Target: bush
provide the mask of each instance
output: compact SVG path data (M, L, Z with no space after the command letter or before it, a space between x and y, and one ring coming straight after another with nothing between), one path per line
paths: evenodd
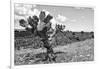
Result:
M87 32L81 33L83 32L78 32L64 31L65 32L60 32L56 33L55 38L54 36L55 40L52 44L53 47L60 45L62 46L70 43L81 41L88 39L94 38L94 33L92 32L93 33L89 32ZM18 35L17 37L15 36L15 49L26 48L33 48L37 49L38 48L43 47L44 43L43 45L43 42L42 42L40 37L34 37L34 35L30 34L31 35L23 34L20 36ZM24 32L26 31L23 32L25 33L28 31ZM18 31L17 33L19 33ZM18 34L14 34L16 35Z

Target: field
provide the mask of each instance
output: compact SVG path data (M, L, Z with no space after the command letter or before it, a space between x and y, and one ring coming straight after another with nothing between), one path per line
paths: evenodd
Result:
M80 41L71 43L64 45L61 46L61 45L56 46L53 48L55 56L56 56L55 59L56 57L56 61L50 61L52 62L46 61L42 61L42 59L46 57L44 57L46 54L46 49L42 47L36 48L37 49L33 48L28 48L24 49L22 48L19 50L15 50L15 61L14 59L15 65L20 65L35 64L40 64L55 63L60 63L64 62L62 63L67 62L74 62L89 61L93 61L94 59L94 40L92 37L91 39L87 39L83 41Z
M93 8L88 8L82 7L79 9L78 9L75 7L68 6L66 7L60 6L56 7L58 6L40 5L36 4L36 6L32 5L33 4L28 5L21 4L17 4L13 7L15 8L14 11L15 11L14 16L15 14L14 23L14 59L14 63L16 66L21 65L27 65L42 64L61 63L77 62L92 61L94 60L94 30L93 26L94 18L94 13Z

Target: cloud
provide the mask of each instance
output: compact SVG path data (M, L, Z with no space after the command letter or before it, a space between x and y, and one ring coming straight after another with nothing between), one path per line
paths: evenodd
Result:
M71 29L70 23L77 22L77 20L75 19L71 19L64 16L58 15L57 19L56 17L51 20L53 29L55 28L56 24L65 25L66 26L65 30Z
M33 6L29 4L24 4L23 7L27 8L25 9L29 9L33 8Z
M28 16L32 16L35 15L39 16L39 10L37 9L32 10L34 11L30 10L29 10L23 14L24 13L17 12L19 13L14 15L14 19L15 29L25 29L19 25L19 20L21 19L25 19L26 20Z
M39 17L40 11L41 10L36 9L36 5L29 5L23 4L25 5L21 4L16 4L15 9L15 28L18 29L16 28L21 29L25 29L19 25L19 20L21 19L25 19L25 21L28 16L32 16L35 15ZM55 28L55 25L58 24L66 24L63 22L67 22L65 21L69 19L64 16L59 14L56 18L55 16L51 21L52 23L52 27ZM44 9L42 10L45 11L46 15L51 14L50 12Z
M39 16L40 12L39 10L35 8L34 10L30 10L27 12L28 16L33 16L34 15Z
M54 29L56 25L56 24L65 25L67 24L64 22L60 22L55 18L54 18L50 21L52 24L52 28Z
M16 28L20 29L18 28L23 29L25 28L22 28L19 24L19 20L21 19L25 19L26 21L27 17L35 15L39 17L40 11L34 7L36 7L36 5L29 5L23 4L25 5L21 4L16 4L15 7L15 11L14 9L15 13L15 18L14 16L15 20L14 19L15 23L15 28L18 29ZM47 16L50 12L46 10L42 10L46 12L46 14Z
M17 6L19 7L15 7L14 11L16 15L23 16L25 16L26 15L28 10L24 7L23 7Z
M37 14L35 13L39 11L36 9L35 10L36 5L24 4L15 4L15 6L14 11L16 15L23 16L27 16L31 14L34 15L32 14Z
M59 14L56 19L61 22L65 22L68 18L67 18L64 16Z
M16 4L15 6L15 10L14 10L16 15L23 16L31 16L35 15L39 16L40 12L39 10L35 8L37 6L35 5L25 5L27 4L24 5L20 4ZM49 12L45 10L42 10L46 12L46 16L47 15L51 12Z
M24 27L21 27L19 24L19 20L21 19L25 19L26 21L26 18L29 14L31 10L32 6L33 5L20 4L15 4L14 13L15 11L14 18L14 25L15 27L13 28L18 29L24 29Z

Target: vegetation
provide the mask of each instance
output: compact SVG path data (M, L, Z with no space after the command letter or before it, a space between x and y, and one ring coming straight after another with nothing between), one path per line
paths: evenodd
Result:
M94 38L94 33L88 32L84 32L83 34L80 32L65 31L61 32L56 33L55 38L54 36L55 40L55 43L54 41L53 46L57 46L62 45L60 46L64 45L68 45L67 44L76 42L83 41L85 40ZM24 31L18 32L15 31L15 46L16 50L18 47L25 48L33 48L37 49L38 48L43 47L43 42L42 42L40 37L35 37L33 33L32 35L32 33L28 31Z
M47 54L45 49L38 49L40 48L36 49L26 49L18 51L16 49L15 56L15 65L19 65L32 64L39 64L54 63L60 63L64 62L62 63L69 62L74 62L89 61L93 61L94 59L94 40L92 39L88 39L84 41L77 42L70 44L62 46L58 46L53 48L54 52L55 57L56 55L55 61L47 61L49 60L45 61L40 60L43 59L44 59Z
M30 15L27 19L28 20L21 19L20 21L19 19L20 26L25 27L25 31L20 31L16 30L14 31L15 35L15 41L14 39L15 49L15 63L16 65L23 64L31 64L44 63L61 62L63 62L59 60L63 59L58 56L63 54L64 55L60 57L64 57L64 60L63 61L68 60L69 63L68 56L67 58L68 54L67 55L62 52L54 52L57 51L53 49L60 47L58 46L62 47L60 49L64 46L68 44L70 44L76 42L80 42L85 40L94 38L94 33L92 32L86 32L82 31L80 32L64 31L65 27L65 25L62 25L56 24L55 29L52 29L51 24L53 24L49 21L54 17L49 14L46 16L44 11L41 11L38 19L37 15L36 17L35 15L31 17ZM45 48L46 50L44 54L44 51L40 51L42 52L36 51L38 52L40 53L34 54L36 52L35 49L39 49L41 48ZM70 60L73 57L69 57ZM75 49L77 47L76 45ZM40 20L40 24L39 22ZM30 26L32 27L29 27ZM66 58L68 59L65 59Z

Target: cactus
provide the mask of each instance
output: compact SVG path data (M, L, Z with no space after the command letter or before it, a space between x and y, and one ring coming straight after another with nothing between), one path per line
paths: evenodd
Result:
M39 17L39 18L36 16L31 17L30 15L26 21L22 19L20 20L19 21L20 25L26 28L26 30L30 30L35 36L39 36L41 39L41 40L44 44L44 46L47 50L47 57L46 55L44 60L46 60L53 61L51 60L55 61L54 57L55 59L54 53L52 48L52 44L51 43L53 42L55 34L59 31L61 31L66 27L63 25L56 25L55 30L54 28L53 32L48 34L49 30L52 29L51 24L53 24L49 21L54 17L49 14L46 16L44 11L41 11ZM29 26L30 24L31 28ZM40 20L40 24L39 22Z

